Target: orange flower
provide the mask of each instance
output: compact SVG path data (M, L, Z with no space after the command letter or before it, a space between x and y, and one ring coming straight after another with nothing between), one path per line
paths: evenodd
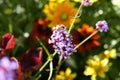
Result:
M34 23L33 32L32 30L31 37L32 35L33 39L36 39L37 36L40 40L48 40L48 38L52 32L50 28L48 28L49 20L47 19L40 19Z
M76 44L80 43L80 42L86 38L94 32L97 30L95 29L91 26L90 26L87 24L83 24L82 28L78 28L77 31L73 32L73 37L74 41L72 41ZM93 48L97 46L100 46L99 40L100 38L101 37L97 34L95 35L91 38L78 48L79 51L87 50L91 50Z

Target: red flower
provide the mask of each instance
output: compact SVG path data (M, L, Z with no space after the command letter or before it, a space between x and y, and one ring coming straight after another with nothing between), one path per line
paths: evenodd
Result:
M2 36L1 47L6 50L8 51L9 50L13 50L15 46L16 42L15 41L14 35L13 35L9 33L6 34Z
M1 48L0 49L0 59L3 55L4 57L5 50Z
M23 71L27 71L32 70L30 69L36 70L41 66L42 60L42 51L43 53L42 48L38 48L36 49L31 49L27 50L25 54L24 54L20 60L20 64Z
M72 41L76 44L80 43L80 42L86 38L94 32L97 30L95 29L91 26L90 26L87 24L83 24L82 28L78 28L77 31L73 32L73 40L75 41ZM101 37L97 34L95 35L83 44L77 49L80 51L87 50L91 50L93 48L97 46L100 46L99 40L100 38Z
M49 37L52 33L51 29L48 27L48 25L50 21L47 19L40 19L34 23L33 31L32 31L31 35L35 40L37 36L40 40L48 40Z

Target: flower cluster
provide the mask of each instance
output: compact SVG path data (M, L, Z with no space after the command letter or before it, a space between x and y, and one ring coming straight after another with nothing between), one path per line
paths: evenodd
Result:
M91 0L82 0L82 4L85 6L91 6L92 4Z
M96 29L99 29L100 32L107 32L109 28L108 29L108 25L106 21L104 20L100 21L99 20L96 24Z
M75 45L72 44L72 40L73 40L72 36L70 36L66 29L64 25L57 25L55 30L53 31L53 35L52 33L50 40L49 38L49 44L53 44L53 49L54 47L55 51L59 52L57 53L59 54L66 59L67 57L68 59L70 55L74 52L76 52L76 50L74 50Z
M93 3L91 4L98 2L98 0L72 0L75 2L83 2L87 1L88 2L89 1Z

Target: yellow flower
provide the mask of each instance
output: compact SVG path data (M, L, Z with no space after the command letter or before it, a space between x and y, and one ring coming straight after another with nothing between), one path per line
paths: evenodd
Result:
M60 71L60 72L57 76L56 74L55 80L74 80L75 76L76 78L76 73L71 73L71 69L69 68L68 67L64 73L64 71Z
M46 4L43 11L46 15L49 20L51 20L51 24L48 26L53 27L56 25L62 24L66 26L70 26L71 23L77 11L77 8L75 8L73 3L68 0L64 1L65 0L60 0L60 3L59 0L52 0L54 1L50 1L49 4Z
M116 58L116 49L111 49L113 50L107 50L103 53L109 58Z
M105 72L107 72L109 70L110 64L108 59L100 59L100 57L99 56L95 56L91 58L87 61L87 66L84 68L86 68L84 72L84 75L89 76L91 76L91 80L96 80L96 78L97 76L102 77L104 78L105 76Z
M57 7L59 4L64 2L66 0L49 0L49 3L45 5L44 9L43 10L43 11L46 15L49 20L51 20L52 19Z
M61 3L65 1L66 0L49 0L50 2L54 2Z
M68 25L69 27L71 23L73 19L73 17L74 17L77 10L78 9L74 8L74 6L71 2L67 1L63 3L62 3L57 6L56 11L53 16L51 23L51 26L56 26L54 25L62 24L68 27Z
M53 2L49 2L51 3L46 4L43 10L43 11L46 15L49 20L52 20L54 14L57 6L57 3Z
M83 0L72 0L75 2L81 2ZM99 0L91 0L92 3L94 3L98 1Z
M105 53L101 54L102 56L102 58L109 58L107 59L111 58L115 59L116 57L116 49L111 49L113 50L107 50L103 52Z

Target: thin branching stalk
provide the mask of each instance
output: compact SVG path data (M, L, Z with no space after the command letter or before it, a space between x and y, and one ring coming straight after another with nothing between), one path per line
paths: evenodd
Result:
M77 45L76 46L74 49L76 49L84 43L89 39L95 35L98 31L99 30L96 31L90 35Z
M9 32L12 33L13 33L13 27L11 19L9 19L9 25L8 23Z
M54 62L50 61L50 71L49 75L48 80L52 80L51 79L53 72L53 63Z
M52 58L57 54L56 50L51 57L51 55L47 57L50 57L48 59L42 66L39 70L35 75L34 78L36 78L41 71L45 68L50 61L52 61Z
M44 64L35 75L34 77L36 78L38 75L46 66L50 61L49 58Z
M45 46L39 39L37 36L36 38L41 46L42 46L48 56L50 56L50 54L48 50Z
M68 31L69 34L72 29L76 19L77 18L80 11L82 7L82 4L81 4L78 9L78 10L75 15L75 17L74 17L72 22Z

